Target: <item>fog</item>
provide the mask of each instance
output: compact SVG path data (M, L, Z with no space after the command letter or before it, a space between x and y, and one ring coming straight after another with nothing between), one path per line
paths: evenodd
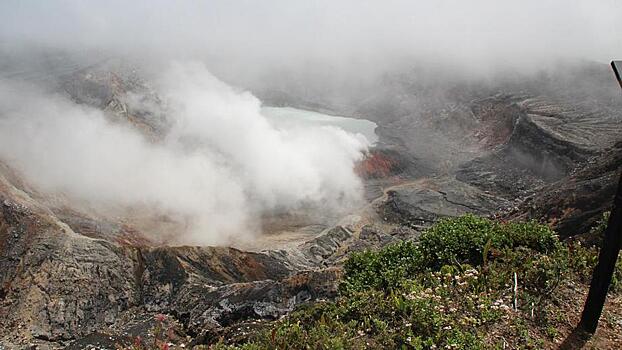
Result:
M0 3L0 56L22 64L34 55L58 50L88 64L105 59L122 59L141 69L164 103L161 109L171 127L159 142L148 141L141 132L126 125L111 122L101 110L70 100L68 96L6 76L0 82L0 159L19 170L38 187L98 206L148 207L186 222L188 229L182 243L223 244L258 232L258 219L266 213L303 209L317 212L344 213L361 203L363 185L352 169L370 145L363 137L330 127L308 127L274 128L260 112L262 102L245 88L261 90L282 80L330 95L332 86L341 86L340 91L355 89L389 72L415 67L425 70L443 69L465 78L490 78L507 71L530 74L563 62L586 61L605 62L622 53L622 3L613 0L591 1L550 0L501 2L489 0L467 1L179 1L34 1L5 0ZM142 102L141 96L129 96L128 103ZM10 64L3 58L0 71Z
M237 91L210 74L201 63L176 63L164 71L157 81L158 90L166 102L166 112L173 125L164 140L155 144L149 141L136 129L123 124L110 122L101 110L74 103L64 96L41 92L34 87L5 80L0 87L0 112L0 157L21 172L39 188L51 193L60 193L72 199L100 208L148 208L184 223L187 228L175 242L202 244L224 244L251 238L257 231L257 221L265 212L302 209L310 211L341 212L360 204L362 186L353 169L367 147L367 140L361 135L354 135L333 127L316 127L276 129L260 114L260 101L248 92Z
M296 2L283 0L257 1L193 1L173 2L161 0L128 2L116 0L96 3L73 0L57 1L29 1L7 0L0 4L0 41L14 48L29 45L77 50L91 50L110 55L130 55L142 58L159 59L199 57L224 70L237 70L249 74L283 66L298 69L328 66L335 70L361 73L360 69L380 70L398 60L418 60L449 65L477 72L484 72L501 67L532 69L563 59L585 59L605 62L622 51L622 24L619 18L622 13L622 4L614 0L585 1L573 0L535 0L502 2L491 0L460 1L456 0L424 1L334 1L324 0Z

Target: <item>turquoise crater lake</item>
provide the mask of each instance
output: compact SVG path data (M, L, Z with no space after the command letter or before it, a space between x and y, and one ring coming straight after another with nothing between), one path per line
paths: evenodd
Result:
M305 126L330 126L339 128L350 133L363 135L368 141L372 145L378 141L378 137L375 132L377 125L376 123L363 119L359 119L348 117L329 115L317 112L289 107L262 107L261 112L269 121L273 125L278 128L285 128Z

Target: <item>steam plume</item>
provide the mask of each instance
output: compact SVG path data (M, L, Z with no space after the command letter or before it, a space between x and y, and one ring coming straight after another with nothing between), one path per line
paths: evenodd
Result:
M189 227L183 243L215 244L224 243L253 233L255 220L264 213L276 210L293 210L304 207L338 210L357 204L361 197L361 183L353 171L354 164L362 155L367 146L365 137L350 134L340 129L327 127L275 129L260 112L261 102L250 93L237 91L211 75L202 64L194 63L176 63L158 79L158 86L167 104L167 114L173 126L163 142L152 144L133 128L109 122L101 111L75 103L61 96L48 94L5 81L0 87L2 117L0 121L0 158L7 160L25 174L33 183L50 192L59 192L94 205L120 207L148 207L186 221Z

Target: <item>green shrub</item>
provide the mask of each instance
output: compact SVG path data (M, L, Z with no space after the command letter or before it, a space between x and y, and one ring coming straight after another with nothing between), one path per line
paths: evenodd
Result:
M461 298L463 291L440 286L434 291L412 282L409 286L403 285L400 290L388 294L374 289L352 293L346 297L338 298L334 303L320 303L300 308L282 321L278 322L273 330L265 332L249 342L260 349L367 349L371 348L406 349L430 349L433 345L442 348L447 346L453 349L483 349L483 342L475 328L476 323L465 321L474 319L483 310L477 306L482 302L477 299L465 313L459 313L452 308L465 300ZM435 293L452 296L446 299L439 298ZM490 307L490 302L486 302L486 307ZM428 275L436 279L437 275Z
M554 231L547 226L536 222L537 221L529 221L527 222L510 222L498 225L501 231L501 235L506 236L511 243L511 248L520 247L526 247L542 253L547 253L555 251L559 249L561 245Z
M427 267L438 268L443 265L468 263L472 265L480 265L485 261L492 250L500 250L505 248L526 247L542 252L546 252L556 249L559 244L554 232L546 226L535 222L515 223L498 223L485 218L478 217L468 214L457 218L443 219L428 229L422 236L420 242L420 248Z
M489 330L500 322L505 322L506 328L497 330L519 340L518 348L543 348L543 339L533 338L530 330L537 322L539 333L550 338L557 336L549 311L554 305L552 294L569 276L587 279L596 261L596 250L578 245L569 247L559 242L553 231L546 226L534 222L518 223L500 223L470 215L441 220L422 234L419 243L407 241L391 245L375 252L369 251L352 254L344 264L344 277L340 286L340 295L335 301L317 303L301 307L268 329L253 336L241 349L358 349L379 348L402 349L472 349L501 348L505 342L502 333L491 339ZM515 273L519 284L517 310L513 310L514 292L512 286ZM622 281L622 262L614 281Z
M491 246L495 247L506 246L510 244L506 236L501 235L497 224L487 219L476 217L472 215L466 215L461 217L441 220L422 234L420 241L420 248L425 261L426 265L433 268L439 268L444 265L466 263L473 265L480 265L483 261L483 252L486 245L490 242Z
M351 255L344 265L345 277L341 287L343 293L371 288L388 291L397 288L402 281L426 270L437 270L446 265L459 266L466 264L476 266L481 265L493 252L509 248L525 247L540 252L547 252L559 249L560 243L552 230L546 226L534 222L501 224L469 214L456 218L443 219L425 231L421 236L419 244L408 241L395 244L376 252L368 251Z
M417 245L410 241L404 241L389 246L378 252L365 251L365 252L352 254L344 264L345 277L340 287L342 292L365 290L369 288L384 290L389 290L398 287L401 282L416 271L420 271L424 266L421 254Z

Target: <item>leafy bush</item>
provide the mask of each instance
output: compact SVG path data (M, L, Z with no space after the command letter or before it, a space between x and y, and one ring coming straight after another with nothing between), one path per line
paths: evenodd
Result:
M370 288L382 290L388 290L398 287L401 282L416 271L420 271L424 265L423 259L419 248L416 244L410 241L404 241L389 246L379 252L366 251L361 253L355 253L351 255L344 265L345 273L345 277L340 287L343 294L349 291L358 291Z
M547 226L536 222L537 221L530 221L526 222L510 222L502 224L497 224L502 232L501 234L507 237L511 244L511 248L524 247L532 249L538 252L545 253L553 252L559 250L561 245L554 231Z
M438 268L442 265L468 263L472 265L480 265L488 258L488 254L493 250L500 250L506 248L527 247L543 253L556 249L559 243L553 231L546 226L535 222L517 223L498 223L485 218L478 217L468 214L460 217L442 220L427 230L421 237L420 248L427 267Z
M497 247L509 244L507 237L500 235L496 224L488 219L476 217L471 215L466 215L458 218L446 219L440 221L422 234L420 241L420 249L425 258L426 265L430 267L439 268L444 265L461 263L463 262L478 265L483 262L483 251L488 242L493 246Z
M398 287L401 281L425 270L437 270L446 265L462 265L466 264L476 266L483 264L493 252L509 248L524 247L540 252L547 252L559 249L560 243L552 230L546 226L534 222L518 223L497 223L491 220L468 214L460 217L441 220L421 235L419 244L408 241L395 244L377 252L365 252L353 254L344 265L345 277L341 287L342 292L372 288L383 290L390 290Z

